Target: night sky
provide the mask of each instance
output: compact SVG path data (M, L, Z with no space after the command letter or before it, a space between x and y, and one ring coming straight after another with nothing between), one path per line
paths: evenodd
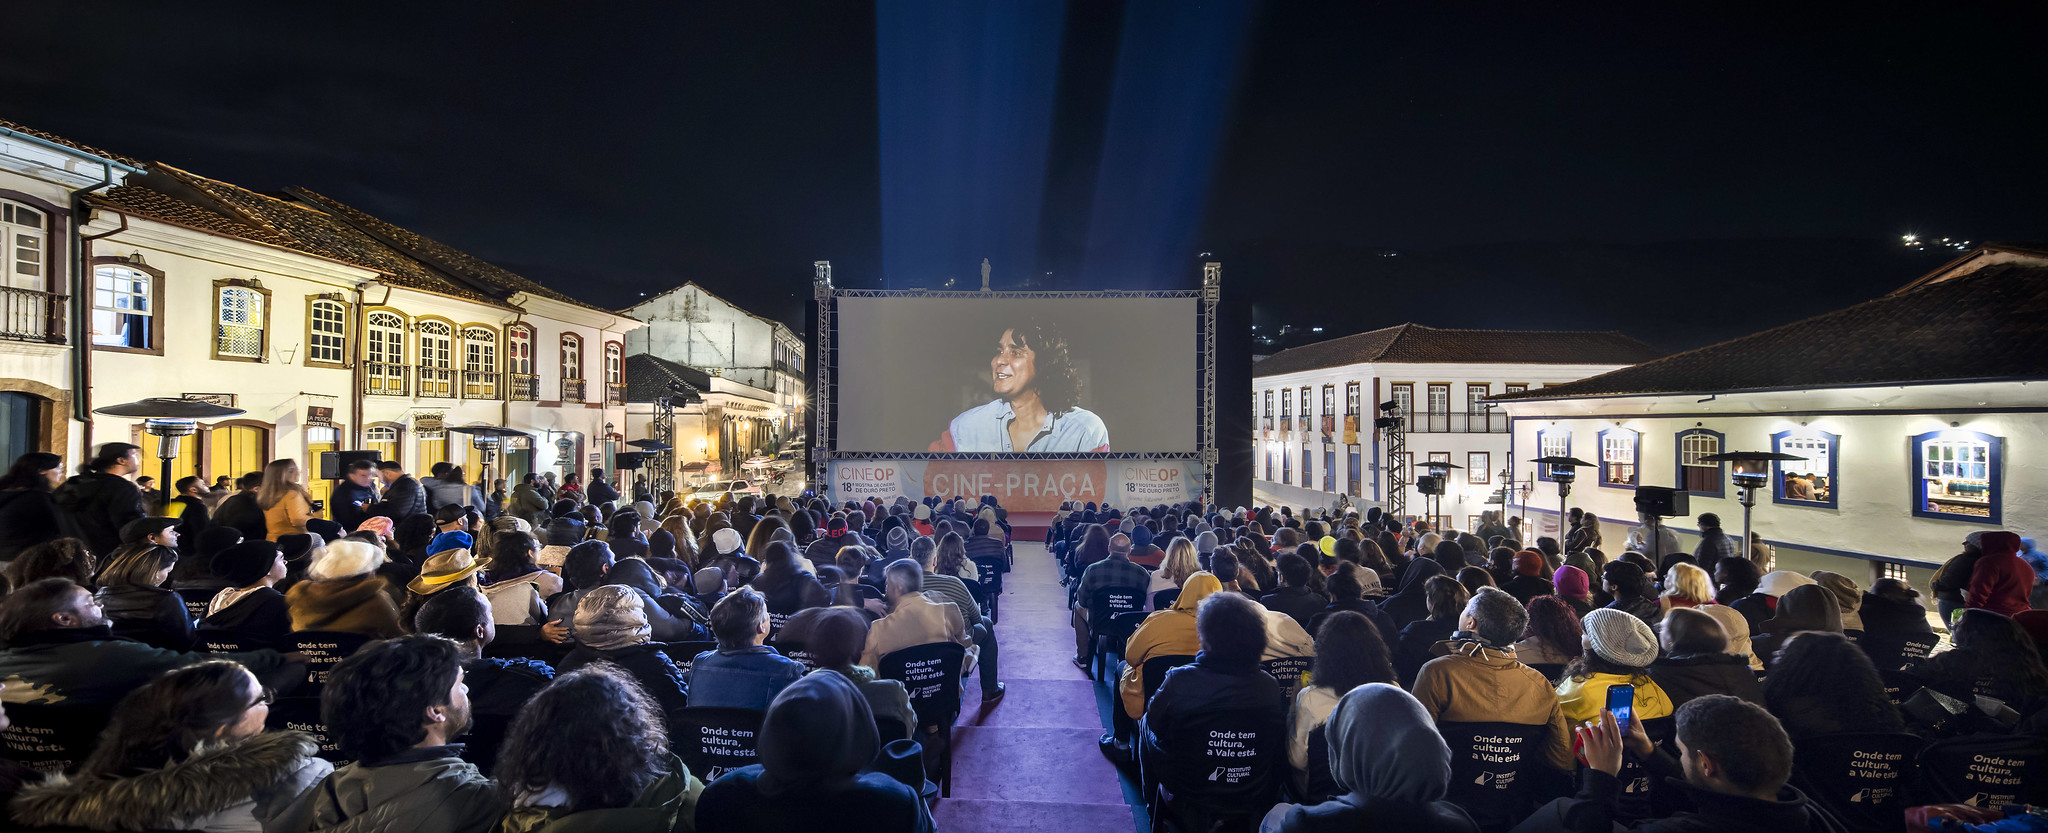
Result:
M1492 3L1334 4L1151 1L1120 3L859 3L587 4L16 4L0 32L0 118L263 191L303 185L598 303L620 306L689 279L801 329L811 261L832 260L841 285L906 287L978 282L980 258L991 258L998 288L1186 287L1210 258L1253 300L1257 323L1324 326L1330 335L1409 321L1439 326L1619 329L1674 350L1741 334L1873 297L1948 259L1899 246L1901 233L1975 240L2048 240L2047 173L2043 4L1942 4L1894 15L1868 5L1701 6L1697 17L1644 6Z

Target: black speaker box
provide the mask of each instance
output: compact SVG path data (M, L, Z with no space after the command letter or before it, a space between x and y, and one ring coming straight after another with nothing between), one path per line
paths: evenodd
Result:
M1634 501L1638 513L1652 514L1661 517L1675 517L1689 515L1689 492L1669 487L1639 486L1636 490Z
M381 452L374 450L344 450L319 453L319 480L338 480L342 478L348 466L358 460L367 460L373 463L381 463Z

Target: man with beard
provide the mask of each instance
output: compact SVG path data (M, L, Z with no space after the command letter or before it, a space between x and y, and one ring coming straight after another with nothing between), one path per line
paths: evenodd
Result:
M994 401L964 411L952 420L946 433L928 449L935 452L1108 452L1111 445L1101 418L1078 405L1082 385L1063 334L1049 322L1029 321L1003 330L990 363Z

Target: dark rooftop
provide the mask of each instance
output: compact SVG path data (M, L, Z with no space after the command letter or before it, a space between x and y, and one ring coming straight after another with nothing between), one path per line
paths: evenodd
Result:
M1284 350L1254 364L1253 376L1265 376L1369 362L1438 363L1566 364L1632 364L1661 357L1665 353L1645 343L1616 331L1539 331L1439 329L1415 324L1403 324Z
M627 402L652 402L659 397L667 396L677 398L677 405L701 400L701 392L710 389L710 377L706 372L648 354L632 354L624 358L623 373L627 388ZM678 389L688 392L678 394Z

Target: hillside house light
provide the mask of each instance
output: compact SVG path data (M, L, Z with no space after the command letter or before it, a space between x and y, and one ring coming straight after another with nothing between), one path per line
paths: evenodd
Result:
M1750 547L1751 517L1758 490L1769 486L1771 466L1775 461L1805 461L1807 457L1778 452L1757 452L1735 451L1700 457L1701 462L1728 462L1731 469L1731 480L1738 490L1738 499L1744 510L1744 520L1741 552L1747 557Z
M1566 501L1576 476L1575 471L1577 467L1596 465L1570 456L1547 456L1536 458L1531 462L1547 467L1550 478L1557 484L1559 501L1559 538L1561 547L1565 531L1567 514Z
M166 509L169 505L168 497L173 493L172 461L176 458L180 439L197 433L199 419L223 418L243 415L247 411L195 399L156 397L94 409L95 414L143 419L143 431L158 438L158 455L160 459L159 490L166 498L162 504Z

